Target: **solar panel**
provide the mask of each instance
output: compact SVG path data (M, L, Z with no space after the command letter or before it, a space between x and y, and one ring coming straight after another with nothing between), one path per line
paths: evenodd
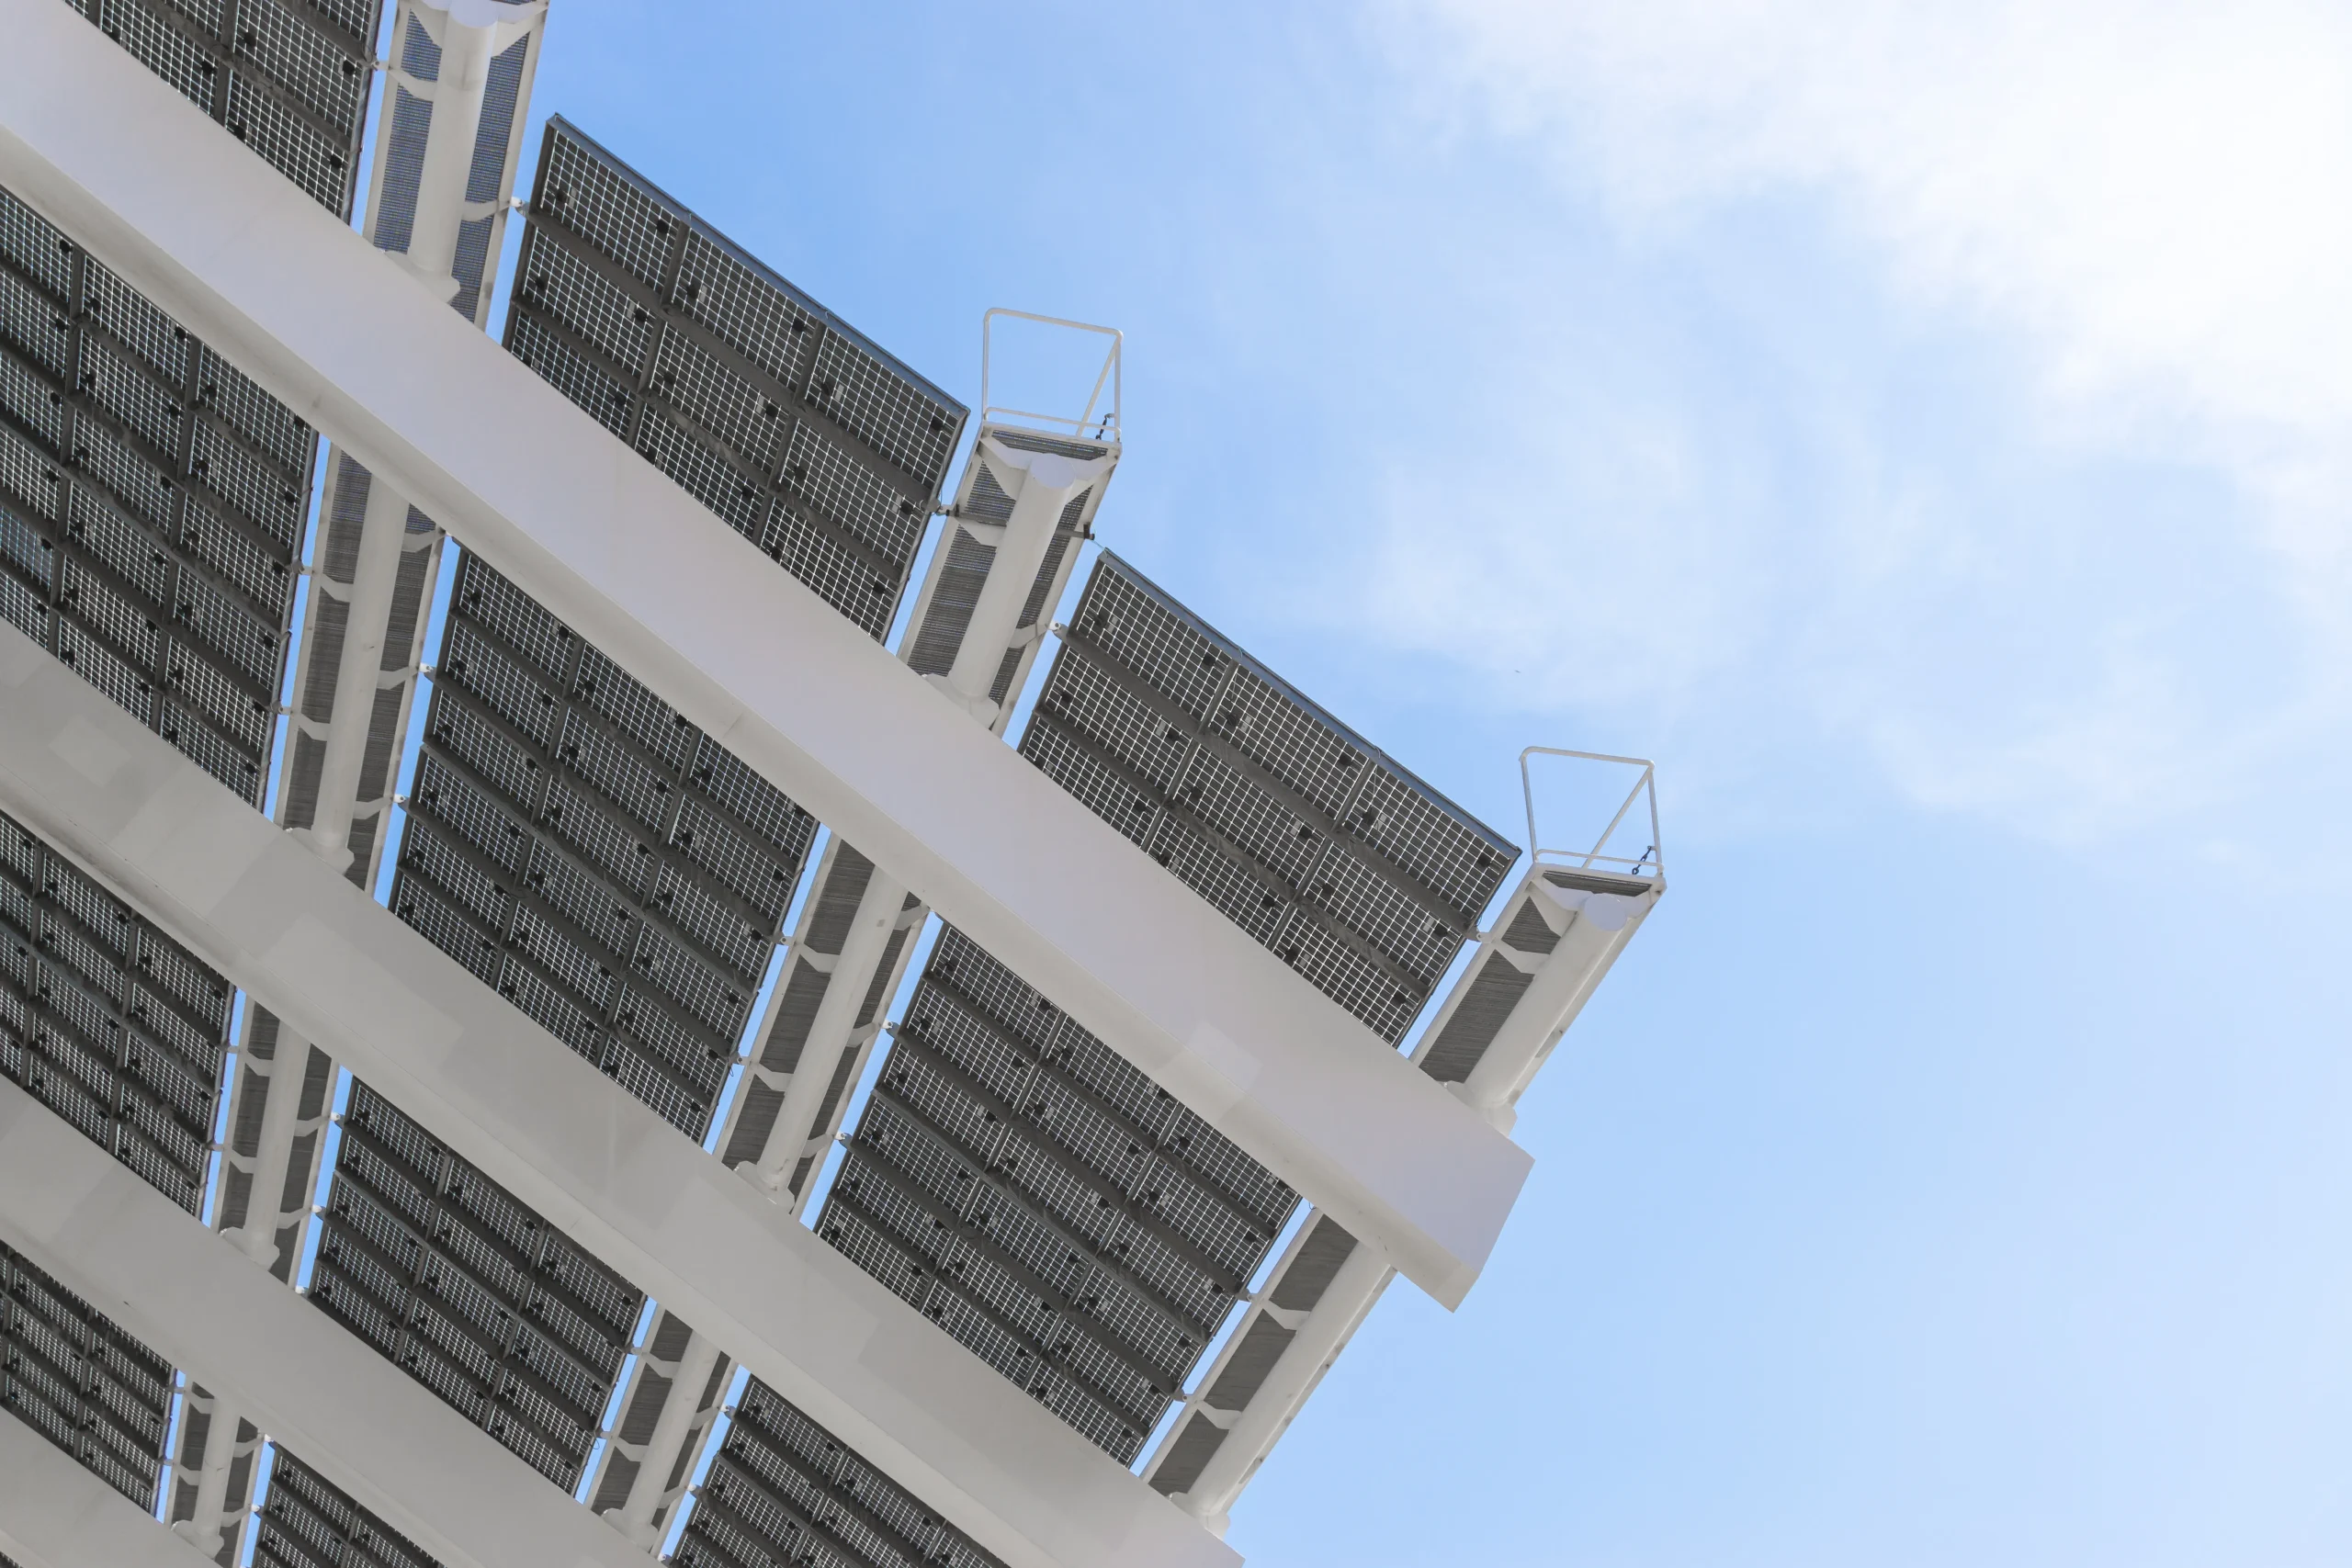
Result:
M187 1212L200 1213L231 1013L232 987L18 824L0 816L0 1071Z
M782 1563L824 1564L824 1568L913 1568L917 1564L942 1564L948 1568L1001 1568L1000 1561L938 1517L764 1384L752 1379L696 1500L672 1562L688 1568L761 1568Z
M71 6L340 219L349 220L380 16L380 0L184 0L175 6L156 0L66 0Z
M264 1568L441 1568L435 1559L357 1504L282 1446L274 1443L267 1501L259 1512L253 1562Z
M309 1294L322 1309L566 1492L577 1487L645 1297L361 1083L353 1084Z
M817 1224L820 1234L1107 1452L1127 1463L1186 1380L1298 1202L1290 1189L958 931L947 927L936 942Z
M966 421L967 410L699 220L559 117L548 122L518 265L506 339L509 349L872 637L886 636Z
M164 1457L175 1371L167 1362L20 1256L0 1245L0 1404L144 1510L154 1508Z
M427 716L391 902L394 911L690 1136L703 1137L815 830L814 819L475 556L460 565Z
M0 190L0 613L249 803L261 805L316 444L311 428L15 197Z
M1520 852L1505 837L1472 818L1288 685L1108 551L1099 558L1021 743L1022 754L1389 1043L1400 1041Z

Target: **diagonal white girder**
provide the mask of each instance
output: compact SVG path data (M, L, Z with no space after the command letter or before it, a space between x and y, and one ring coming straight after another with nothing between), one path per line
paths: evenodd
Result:
M451 1568L644 1568L643 1553L416 1382L202 1225L15 1084L0 1078L0 1238L207 1389L233 1395L245 1416ZM67 1562L112 1564L119 1559L94 1556ZM171 1533L151 1518L145 1527L161 1537Z
M16 629L0 622L0 807L62 852L585 1249L685 1319L854 1450L1015 1568L1233 1568L1238 1560L1222 1543L757 1190L665 1122ZM289 1303L297 1299L226 1242L213 1243ZM253 1390L223 1373L220 1383L250 1399ZM208 1388L214 1370L190 1354Z
M459 316L425 298L408 277L57 0L0 1L0 179L472 547L1200 1114L1450 1306L1458 1303L1483 1266L1528 1171L1528 1157L830 608Z
M210 1568L210 1560L11 1414L0 1413L0 1554L27 1568Z

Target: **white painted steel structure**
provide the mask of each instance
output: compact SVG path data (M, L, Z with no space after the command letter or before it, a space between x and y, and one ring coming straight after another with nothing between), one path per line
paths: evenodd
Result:
M1072 1568L1110 1561L1140 1568L1209 1568L1235 1561L1220 1543L1067 1427L800 1224L792 1213L723 1168L562 1044L12 627L0 627L0 807L179 937L196 953L587 1251L700 1327L762 1379L1014 1568ZM256 1269L252 1278L386 1377L402 1376ZM334 1459L296 1440L306 1461Z
M433 1551L447 1568L642 1568L641 1552L553 1490L455 1411L208 1232L13 1084L0 1082L0 1236L132 1334L209 1386L232 1391L242 1406L348 1493ZM148 1520L150 1535L175 1540ZM12 1419L1 1427L32 1436Z
M990 737L956 718L928 687L511 359L370 254L366 241L321 214L75 16L48 0L0 0L0 27L21 43L0 61L0 176L444 524L687 716L884 866L1250 1153L1369 1241L1443 1303L1459 1303L1482 1267L1529 1168L1527 1157Z

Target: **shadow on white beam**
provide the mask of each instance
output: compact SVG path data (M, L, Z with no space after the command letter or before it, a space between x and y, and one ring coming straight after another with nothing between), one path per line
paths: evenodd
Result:
M590 1252L703 1332L853 1449L1015 1568L1231 1568L1233 1553L1176 1508L666 1122L14 628L0 623L0 808L17 818ZM245 1262L254 1280L284 1292L262 1269Z
M605 651L1193 1110L1448 1305L1457 1305L1483 1267L1527 1174L1529 1157L936 692L458 314L434 303L404 274L57 0L0 0L0 185L5 183Z
M0 1079L0 1237L205 1387L232 1393L249 1418L452 1568L643 1568L644 1554L419 1384L171 1202L13 1083ZM150 1562L194 1567L202 1557L148 1517L143 1529L178 1547L179 1554L46 1553L61 1567ZM17 1517L13 1478L0 1482L0 1513ZM113 1528L95 1507L80 1513L81 1529ZM110 1493L132 1524L142 1520L135 1507ZM0 1425L41 1440L9 1416Z

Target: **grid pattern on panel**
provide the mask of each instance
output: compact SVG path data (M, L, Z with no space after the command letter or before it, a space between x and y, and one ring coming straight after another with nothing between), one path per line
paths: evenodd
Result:
M144 1510L154 1506L162 1467L174 1374L169 1364L26 1259L0 1245L0 1404Z
M1107 551L1098 560L1021 746L1023 755L1391 1044L1401 1038L1470 933L1519 852L1315 705Z
M644 1297L368 1088L356 1083L342 1122L342 1142L309 1294L312 1302L559 1486L576 1488L632 1337Z
M223 363L13 195L0 191L0 293L7 297L7 346L0 346L0 505L9 516L0 562L14 622L252 805L259 806L296 572L296 551L317 441L303 421Z
M440 1568L436 1561L349 1497L281 1445L273 1444L268 1496L260 1512L253 1560L263 1568Z
M340 218L349 219L357 156L372 81L372 56L382 0L243 0L237 6L165 4L164 0L97 0L95 6L77 7L134 58L218 120L278 171Z
M0 1070L191 1214L199 1213L230 1021L232 989L224 979L155 930L19 824L0 816Z
M964 424L967 412L558 118L549 123L527 222L507 342L514 353L870 635L886 636Z
M1126 1462L1175 1395L1297 1205L1296 1195L952 927L942 932L852 1140L852 1152L818 1222L819 1233L1099 1446Z
M462 558L422 740L424 750L391 900L395 911L691 1137L702 1137L814 833L815 820L472 554Z
M749 1384L671 1561L686 1568L731 1568L737 1564L827 1563L847 1568L910 1568L933 1563L944 1568L1001 1568L1000 1562L755 1378Z

